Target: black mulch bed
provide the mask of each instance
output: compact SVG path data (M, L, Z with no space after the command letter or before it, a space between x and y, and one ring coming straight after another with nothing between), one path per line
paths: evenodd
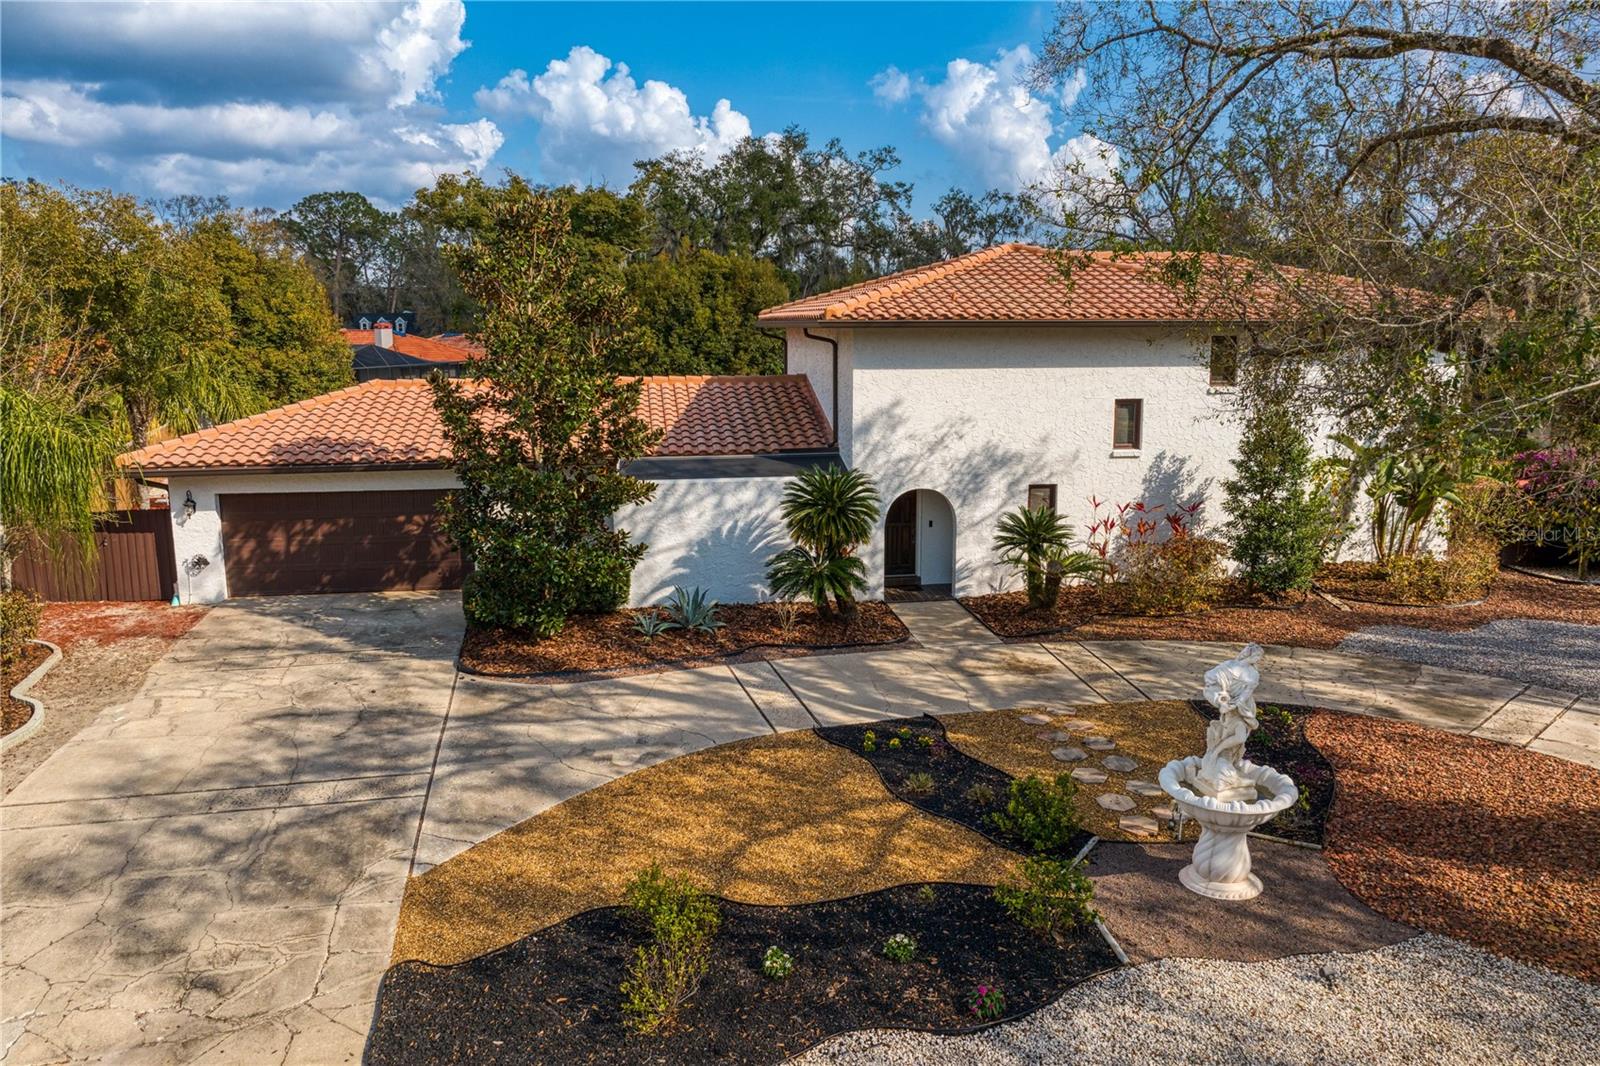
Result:
M1332 765L1305 736L1304 721L1314 709L1296 705L1263 703L1258 706L1259 728L1249 736L1245 749L1246 758L1259 765L1268 765L1288 775L1300 789L1301 797L1298 803L1262 826L1258 832L1288 840L1321 845L1328 815L1334 800L1335 777ZM1216 710L1203 700L1194 700L1190 704L1207 719L1216 720Z
M977 984L997 985L1005 995L1006 1021L1044 1006L1072 986L1117 965L1114 957L1093 926L1082 928L1063 946L1038 938L1004 915L987 887L938 883L929 901L912 885L846 899L791 907L770 907L724 902L709 972L679 1031L644 1037L624 1028L619 987L635 946L646 936L634 917L618 907L588 911L484 956L448 968L402 962L384 976L366 1055L367 1063L778 1063L840 1032L871 1027L898 1027L947 1032L980 1028L968 1001ZM919 944L916 960L898 965L882 957L882 943L893 933L907 933ZM794 957L793 971L784 981L762 975L761 958L769 945L778 945Z
M948 742L943 725L930 715L886 720L873 723L818 728L814 731L822 738L869 761L893 796L922 810L973 829L1003 847L1026 852L1030 850L1017 838L1001 832L988 822L988 814L1005 808L1012 776L961 751ZM1087 830L1079 830L1061 853L1066 856L1076 855L1093 837ZM933 780L932 790L920 792L907 789L907 779L915 773L927 773ZM987 786L995 801L980 805L967 797L974 785ZM874 733L875 750L865 750L866 733Z

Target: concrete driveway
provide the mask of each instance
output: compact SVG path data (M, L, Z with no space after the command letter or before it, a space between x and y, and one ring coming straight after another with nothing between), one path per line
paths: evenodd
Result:
M1177 643L1005 645L941 607L906 612L921 645L541 687L456 675L452 661L461 633L460 597L449 593L247 599L220 605L173 647L126 703L109 709L30 774L0 806L0 1055L9 1063L80 1061L142 1062L333 1063L358 1061L407 877L588 788L676 755L743 737L857 720L1013 706L1195 695L1203 669L1236 649ZM1509 682L1336 652L1271 649L1264 696L1390 715L1600 762L1591 738L1600 710L1570 695Z

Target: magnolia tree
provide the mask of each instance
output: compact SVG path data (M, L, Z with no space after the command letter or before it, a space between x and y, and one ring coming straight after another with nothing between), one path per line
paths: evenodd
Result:
M471 623L524 628L542 636L558 633L571 613L612 610L626 601L633 569L646 549L612 524L618 509L649 500L655 485L621 473L621 465L648 452L657 435L636 413L641 385L614 372L640 342L621 284L587 271L571 234L566 202L518 186L496 201L490 223L472 244L451 253L466 290L484 307L484 356L468 361L468 381L456 382L434 376L434 397L461 486L450 494L444 508L445 529L475 567L464 590L464 610Z

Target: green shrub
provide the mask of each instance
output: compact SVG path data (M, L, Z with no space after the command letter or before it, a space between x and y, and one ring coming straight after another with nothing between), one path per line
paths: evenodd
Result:
M989 823L1002 832L1017 838L1037 853L1050 853L1066 847L1079 828L1079 818L1073 802L1077 787L1068 773L1062 773L1050 783L1035 775L1011 781L1006 809L988 814Z
M1118 564L1128 608L1135 613L1157 615L1186 613L1210 607L1220 596L1224 575L1221 564L1226 551L1220 542L1183 532L1160 542L1144 541L1125 545L1121 550Z
M917 896L920 901L926 904L932 904L936 899L936 891L933 885L929 884L924 884L917 890Z
M0 591L0 665L10 666L20 657L26 642L36 637L42 613L42 603L33 593L20 590Z
M1484 537L1453 542L1442 559L1426 554L1391 556L1385 565L1386 582L1398 600L1421 603L1454 603L1483 598L1499 571L1499 547L1494 541Z
M767 977L776 980L781 980L789 976L793 967L793 957L775 945L769 947L764 954L762 962L762 972Z
M995 887L994 897L1011 917L1034 932L1059 939L1065 932L1082 924L1094 921L1098 916L1092 907L1093 886L1080 861L1034 856L1023 861L1020 874L1009 877Z
M1235 476L1225 482L1224 510L1230 515L1227 534L1240 575L1252 589L1271 595L1310 588L1328 532L1330 507L1312 485L1312 448L1287 411L1276 405L1257 411L1245 428L1238 457L1234 460Z
M917 951L917 946L914 939L904 933L897 933L890 936L885 942L882 949L883 955L891 961L900 964L910 962L915 958Z
M932 793L934 789L934 780L930 774L919 771L907 775L902 782L902 790L909 795L926 795Z
M650 929L651 943L636 949L634 962L621 986L625 1019L630 1027L645 1034L670 1030L699 987L710 963L710 942L721 922L716 903L686 879L666 876L658 865L653 865L636 877L626 890L625 903Z

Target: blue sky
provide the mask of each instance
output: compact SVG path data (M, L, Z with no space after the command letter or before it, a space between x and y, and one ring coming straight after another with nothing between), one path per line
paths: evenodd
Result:
M225 192L237 203L284 208L306 192L351 187L393 206L438 173L470 169L494 178L506 167L540 180L628 184L632 159L680 148L713 157L742 135L762 135L798 124L819 141L838 136L852 152L890 143L905 161L895 176L914 183L924 205L948 187L1014 189L1043 178L1053 163L1098 148L1078 133L1070 105L1080 84L1030 90L1021 80L1051 21L1048 4L543 4L410 0L356 4L39 4L12 0L0 6L0 163L6 176L62 180L149 195Z

